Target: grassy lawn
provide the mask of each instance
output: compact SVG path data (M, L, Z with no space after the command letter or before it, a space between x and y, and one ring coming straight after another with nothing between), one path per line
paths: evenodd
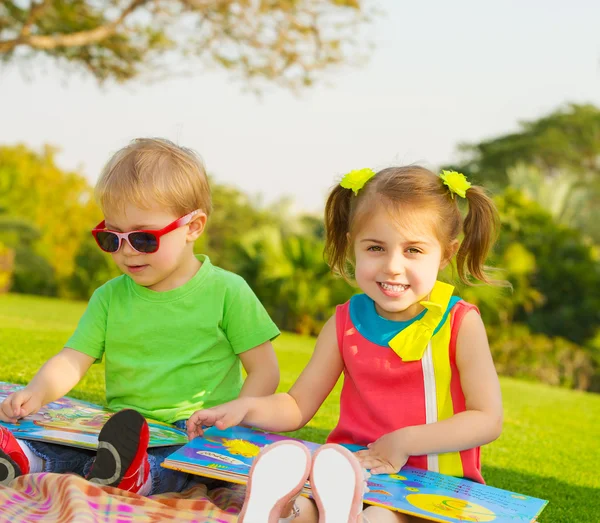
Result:
M483 474L490 485L550 500L549 505L538 520L542 523L598 523L600 519L600 395L587 394L509 379L502 379L505 414L504 432L500 439L483 449ZM85 307L84 303L15 295L2 295L0 301L0 381L26 383L44 361L59 350L70 335ZM314 339L285 333L275 343L282 371L281 390L287 390L310 357ZM322 442L337 420L337 401L340 388L339 383L311 424L297 433L301 438ZM103 365L95 365L70 395L98 403L104 403Z

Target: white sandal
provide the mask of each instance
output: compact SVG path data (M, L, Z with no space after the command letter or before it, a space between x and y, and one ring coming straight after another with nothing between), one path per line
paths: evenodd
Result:
M311 458L309 450L301 443L291 440L284 440L264 447L255 459L250 470L245 499L238 519L238 523L276 523L281 520L282 512L286 506L300 494L308 478L311 464ZM298 515L296 506L291 516L285 517L284 521L293 519Z
M361 514L363 507L363 496L366 489L366 480L368 476L353 453L343 446L332 444L326 444L319 448L313 456L313 461L310 479L312 493L319 511L319 523L357 523L361 521Z

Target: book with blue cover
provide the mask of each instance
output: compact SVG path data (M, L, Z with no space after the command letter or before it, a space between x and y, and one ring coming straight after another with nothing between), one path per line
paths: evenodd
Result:
M114 412L95 404L71 398L66 396L44 406L37 412L19 420L16 424L0 422L1 425L7 428L18 438L27 440L42 441L83 448L97 448L98 440L98 435L102 427ZM179 429L172 425L153 420L148 420L150 432L150 447L155 447L175 445L184 445L189 441L186 432ZM24 387L22 385L0 382L0 404L11 393Z
M481 484L468 480L405 466L398 474L372 476L368 482L369 492L365 493L364 502L439 522L475 522L518 523L533 522L546 505L547 501ZM243 427L235 427L222 431L212 427L205 431L205 435L194 439L170 455L163 463L163 467L245 485L253 460L264 446L278 441L292 438ZM321 445L297 439L313 452ZM303 494L310 497L310 484L306 483ZM362 447L346 445L350 450L355 451Z

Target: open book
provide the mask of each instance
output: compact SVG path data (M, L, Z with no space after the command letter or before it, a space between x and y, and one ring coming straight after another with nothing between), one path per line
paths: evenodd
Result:
M365 493L364 502L439 522L471 522L518 523L533 522L546 505L547 501L495 488L470 481L405 466L398 474L372 476L368 482L369 492ZM221 431L213 427L205 431L204 437L196 438L169 456L163 463L163 467L236 483L245 484L253 460L262 447L277 441L291 438L242 427L236 427ZM315 443L299 440L312 452L320 446ZM307 482L302 493L310 497L310 486ZM361 447L346 445L350 450L355 451Z
M0 422L0 424L9 429L16 437L21 439L43 441L84 448L96 448L98 443L98 435L102 427L113 412L94 404L68 397L64 397L43 407L38 412L20 420L15 424ZM150 431L150 447L156 447L174 445L183 445L189 441L186 433L171 425L152 420L148 420ZM0 382L0 403L10 394L24 386Z

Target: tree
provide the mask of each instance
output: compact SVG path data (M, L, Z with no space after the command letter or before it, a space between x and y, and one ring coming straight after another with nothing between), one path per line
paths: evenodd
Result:
M572 104L534 121L521 123L521 130L515 133L503 135L475 144L461 144L458 149L465 155L465 160L454 167L473 176L477 180L503 187L508 183L508 170L520 164L536 166L544 176L551 179L561 172L568 172L578 176L580 181L597 185L600 179L600 109L592 105L582 105Z
M563 337L582 346L596 335L600 328L600 295L597 291L600 286L600 261L597 254L597 249L586 240L579 231L557 224L549 213L515 189L509 187L496 201L499 209L502 223L502 233L495 249L499 258L504 260L507 276L516 289L514 294L496 302L498 309L514 308L511 315L514 322L527 323L533 332Z
M0 221L3 242L16 249L15 268L15 278L22 273L21 282L27 283L29 273L37 271L48 275L52 272L61 285L74 271L74 260L83 239L90 235L90 228L100 221L101 214L93 199L92 190L87 180L79 173L62 171L55 163L56 150L47 146L39 153L21 145L12 147L0 146L0 208L8 215ZM50 265L49 269L39 270L44 261Z
M314 80L316 72L360 55L355 31L367 18L363 0L30 0L0 2L0 59L7 62L37 55L44 55L86 70L100 81L111 79L124 82L151 70L166 73L159 57L175 52L186 59L181 72L190 72L190 55L199 58L206 64L216 64L239 74L247 79L263 79L294 87L309 84Z
M209 255L212 262L221 267L235 272L239 266L236 258L239 254L237 244L240 240L252 234L253 231L278 221L276 216L270 210L261 207L245 194L238 189L230 186L218 184L211 179L210 183L213 206L213 210L209 218L205 232L197 243L195 250Z
M110 279L122 274L114 262L110 259L110 255L99 249L91 235L84 238L74 259L74 269L68 283L69 290L74 298L85 300L89 299L95 290Z
M306 234L298 234L284 235L280 226L273 223L250 232L237 243L236 272L244 277L257 294L274 320L280 328L304 334L318 334L324 323L333 312L336 304L345 302L355 291L344 281L333 276L323 256L323 242L317 237Z
M14 250L7 247L4 243L0 241L0 294L8 291L10 287L14 265Z
M526 196L535 201L551 214L557 222L568 227L578 229L600 245L600 183L590 183L583 180L576 173L565 171L557 171L552 178L545 177L538 167L521 164L508 169L508 178L511 186L521 191Z

